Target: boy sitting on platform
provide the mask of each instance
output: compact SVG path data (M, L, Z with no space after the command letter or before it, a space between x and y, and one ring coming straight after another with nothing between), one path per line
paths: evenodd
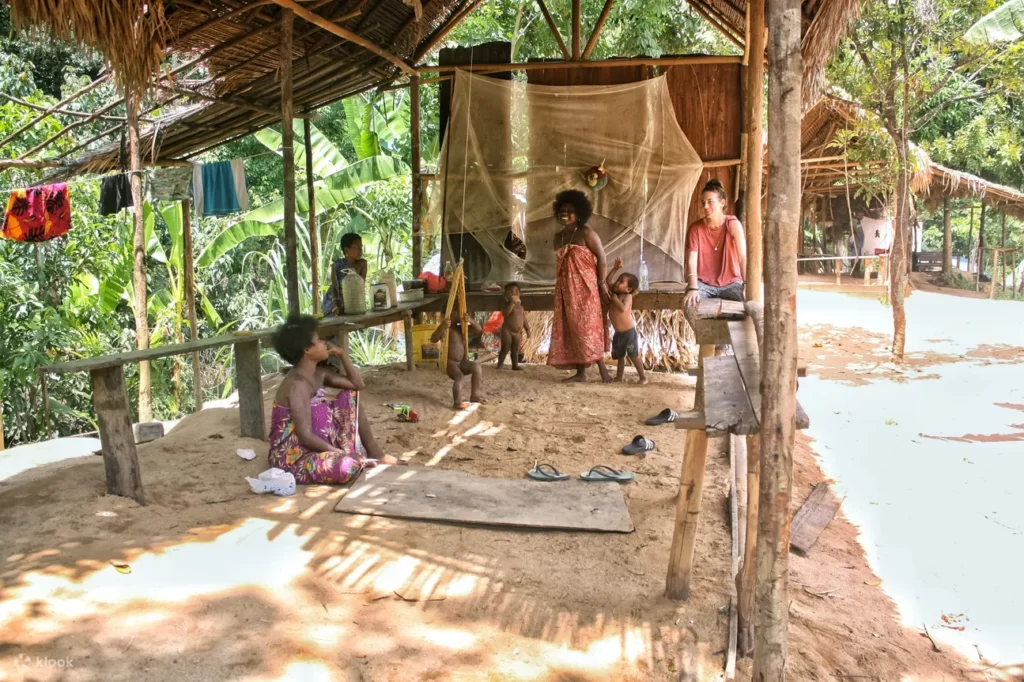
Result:
M482 370L479 363L470 359L465 335L458 320L451 320L445 317L431 336L431 343L439 343L444 335L444 329L449 328L448 345L447 374L453 381L453 408L458 409L465 409L471 403L478 403L483 402L479 393L482 380ZM471 376L471 393L469 402L463 402L461 396L463 379L467 374ZM467 320L469 328L479 334L483 331L478 322L470 316Z
M519 284L510 281L505 288L505 299L506 303L502 310L503 318L501 333L501 344L498 359L497 368L502 368L507 355L511 352L512 358L511 364L514 371L522 370L519 364L521 342L523 332L531 335L525 312L521 302Z
M636 369L640 384L648 384L643 365L638 356L639 342L632 313L632 297L639 288L638 278L630 273L615 274L623 267L622 259L617 257L607 279L610 294L609 301L609 316L615 331L612 341L612 359L619 361L615 382L623 382L625 358L628 357Z

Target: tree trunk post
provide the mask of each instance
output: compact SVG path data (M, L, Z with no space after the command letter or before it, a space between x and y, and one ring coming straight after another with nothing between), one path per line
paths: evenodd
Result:
M763 255L762 245L763 239L761 204L763 164L764 53L766 44L765 11L765 0L750 0L748 4L749 43L750 57L746 72L747 112L748 128L746 138L746 160L744 196L746 240L747 249L746 292L747 300L762 301Z
M420 79L418 75L410 76L410 111L411 145L412 201L412 253L413 269L412 276L417 277L422 271L423 262L422 251L422 203L421 161L420 100Z
M983 273L984 265L984 233L986 213L986 205L982 202L981 204L977 245L976 252L977 273L976 278L976 291L980 291L981 278Z
M93 404L99 430L105 471L107 493L132 498L140 505L146 504L130 415L122 365L91 371L91 380L93 392Z
M128 96L126 101L129 154L130 185L133 204L134 229L133 248L133 271L135 302L134 310L137 339L137 349L144 350L149 348L147 280L147 268L146 264L147 246L145 233L138 120L139 101L137 96ZM139 364L139 384L138 417L140 422L152 422L151 385L150 363L142 360Z
M947 196L943 201L943 253L942 270L943 274L949 275L952 270L952 239L951 222L950 203Z
M1000 277L999 281L1001 286L1005 289L1006 273L1006 264L1007 260L1005 252L1000 252ZM1006 224L1006 212L1001 212L1001 248L1006 248L1007 231Z
M193 238L191 223L191 203L189 199L181 200L183 243L183 284L185 291L187 313L189 318L190 333L192 342L198 340L197 317L195 289ZM202 410L203 402L201 368L199 351L191 353L192 358L195 405L195 412Z
M316 191L315 193L313 162L313 151L311 137L311 121L307 118L303 120L307 193L308 213L308 224L310 244L311 270L312 302L313 315L318 315L320 311L319 251L319 232L317 224Z
M575 61L580 60L581 56L581 0L572 0L571 7L571 19L572 23L571 30L571 45L572 59Z
M283 210L286 256L286 279L287 301L289 314L299 314L300 308L298 282L297 241L295 218L295 179L294 152L292 55L294 14L291 9L281 8L280 55L283 181Z
M999 267L999 261L1001 254L998 249L992 249L992 273L990 279L990 300L994 300L996 296L997 282L997 275Z
M762 413L760 434L761 470L758 511L753 678L754 682L779 682L784 681L788 647L790 504L793 474L797 363L796 310L797 284L796 265L797 233L801 196L800 167L802 70L800 0L781 0L768 6L769 46L769 94L768 153L770 182L764 236L765 270L764 341L761 364Z
M686 446L680 474L680 485L666 584L666 597L675 600L685 600L689 598L695 545L698 528L709 439L706 432L702 429L687 430Z

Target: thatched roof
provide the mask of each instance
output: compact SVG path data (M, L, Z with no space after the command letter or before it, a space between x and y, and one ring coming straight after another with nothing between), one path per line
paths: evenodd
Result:
M277 0L218 0L210 3L187 0L82 0L74 1L10 0L15 25L72 38L99 50L108 59L121 93L148 93L140 114L187 96L202 104L173 112L142 131L143 150L161 160L183 159L280 121L280 9ZM296 12L292 56L295 111L300 115L356 93L390 83L402 70L394 61L401 62L407 70L460 15L468 0L362 0L313 0L300 5L393 57L389 59L305 20ZM116 165L117 144L78 158L66 154L50 158L68 166L64 172L105 170ZM113 101L99 112L108 112Z
M280 32L282 4L296 9L292 62L295 112L301 116L337 100L391 83L412 69L447 32L480 4L481 0L310 0L297 3L291 0L9 0L15 25L79 41L100 51L110 63L112 75L121 92L144 99L140 115L169 112L142 130L142 146L146 159L158 162L181 161L280 121ZM858 0L803 0L805 96L818 90L824 64L840 39L847 23L857 15ZM107 170L117 165L119 126L113 126L88 142L108 145L86 152L87 144L55 156L24 155L23 159L60 166L59 174ZM744 0L689 0L717 29L742 46L746 7ZM119 105L110 101L95 112L97 118ZM183 97L200 103L186 108L178 107ZM338 30L325 30L332 24L348 38L338 37Z
M802 156L805 194L829 194L845 190L847 177L852 191L859 187L858 175L879 172L886 161L844 164L842 160L835 157L842 155L841 146L833 146L837 133L848 125L852 127L857 120L874 115L849 101L826 94L804 114L802 125ZM912 144L914 172L911 182L912 191L928 205L932 206L945 198L976 198L993 207L1019 218L1024 218L1024 192L1011 187L991 182L977 176L941 165L933 161L924 149Z
M804 64L803 99L805 107L811 106L818 98L824 88L824 67L844 36L848 25L860 15L860 0L801 0L801 13L803 25L802 50ZM741 47L745 46L745 35L747 4L746 0L687 0L690 4L731 41Z

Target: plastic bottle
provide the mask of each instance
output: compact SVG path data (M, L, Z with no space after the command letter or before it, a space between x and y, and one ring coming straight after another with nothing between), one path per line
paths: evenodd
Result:
M649 288L649 274L646 262L642 260L639 267L639 286L641 291L647 291Z
M361 314L366 312L366 295L365 280L353 270L349 270L342 280L341 285L346 315Z

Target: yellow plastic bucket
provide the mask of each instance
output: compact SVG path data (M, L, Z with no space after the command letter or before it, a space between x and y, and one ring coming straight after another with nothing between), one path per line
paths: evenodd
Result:
M414 358L415 362L430 362L437 361L440 351L440 345L437 343L431 343L430 338L435 330L437 325L427 324L413 325L413 336Z

